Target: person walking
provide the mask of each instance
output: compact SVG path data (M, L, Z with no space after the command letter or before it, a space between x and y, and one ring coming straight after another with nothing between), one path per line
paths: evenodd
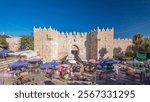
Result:
M118 66L114 66L114 73L113 78L110 78L115 81L116 80L117 80L119 72L119 67Z
M80 63L80 70L81 76L84 72L84 67L82 63Z

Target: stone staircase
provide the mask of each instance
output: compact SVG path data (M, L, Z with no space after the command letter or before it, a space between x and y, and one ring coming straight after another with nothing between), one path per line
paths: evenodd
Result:
M8 64L12 63L16 61L15 59L8 59L10 60L5 60L0 62L0 72L6 70L6 69L8 65Z

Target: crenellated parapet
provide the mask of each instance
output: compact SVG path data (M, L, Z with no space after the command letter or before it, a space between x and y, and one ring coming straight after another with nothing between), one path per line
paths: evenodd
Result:
M98 29L99 32L112 32L113 33L114 32L114 28L110 28L112 29L108 28L104 29L106 28L101 28L103 29Z
M88 35L89 34L93 35L99 33L111 33L109 32L114 33L114 28L110 28L112 29L108 28L105 29L105 28L100 29L98 26L97 29L94 29L89 32L64 32L66 33L62 32L61 32L57 30L54 28L53 28L50 26L49 28L43 27L45 28L38 27L34 27L34 32L44 32L56 34L56 33L60 35L60 36L64 36L65 35L67 37L75 36L79 36L83 37Z
M51 28L51 25L49 28L43 27L45 28L37 27L38 28L34 27L34 32L40 32L42 35L42 32L47 32L47 34L55 34L53 35L58 34L59 36L66 37L74 37L72 36L77 37L75 36L80 37L78 36L83 37L85 37L89 34L86 32L61 32L53 28Z
M43 27L45 28L37 27L38 28L34 27L34 32L40 32L38 31L42 32L44 31L51 32L52 31L58 33L58 30L54 29L56 28L51 28L51 25L49 28Z
M132 39L124 38L126 39L116 38L118 39L114 39L114 44L113 42L114 48L118 48L119 47L124 51L125 51L127 47L133 44Z
M87 36L88 33L86 32L82 33L84 32L64 32L66 33L62 32L59 34L63 36L65 35L67 37L80 37Z
M114 39L114 41L132 41L132 39L126 38L116 38L118 39Z
M114 28L105 28L107 29L103 28L101 30L98 26L97 29L94 29L89 32L89 34L93 34L98 32L99 33L111 33L109 32L114 33Z

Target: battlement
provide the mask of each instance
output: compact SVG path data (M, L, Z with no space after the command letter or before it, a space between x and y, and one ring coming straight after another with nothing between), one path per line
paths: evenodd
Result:
M99 32L114 32L114 28L104 28L100 29L98 26L97 29L94 29L90 31L90 33Z
M116 38L118 39L114 39L114 41L132 41L132 39L126 38L125 39L121 38Z
M66 33L62 32L61 32L55 29L56 28L51 28L51 26L47 29L45 26L44 28L38 27L39 28L34 27L34 32L39 31L52 31L62 34L60 35L65 34L69 36L70 34L70 36L73 35L84 35L91 34L98 31L99 32L114 32L114 28L110 28L112 29L108 28L105 29L105 28L100 29L98 26L97 29L94 29L89 32L83 32L85 33L81 32L64 32Z
M59 36L57 37L70 38L74 37L79 38L81 37L86 38L88 36L95 37L93 38L97 37L97 34L101 34L100 35L102 34L102 38L106 33L106 36L108 36L108 34L114 34L114 28L105 28L107 29L103 28L101 30L98 26L97 28L92 30L89 32L61 32L57 30L54 28L53 28L50 26L49 28L43 27L45 28L37 27L39 28L34 27L34 32L37 32L38 35L44 34L48 35L47 34L49 35L50 33L51 38L53 36L54 37ZM114 35L110 35L112 36Z
M53 28L51 28L51 26L47 29L45 26L44 28L38 27L39 28L34 27L34 32L37 32L42 31L40 32L45 31L52 31L57 32L59 31Z
M72 36L87 36L88 33L86 32L61 32L53 28L49 27L48 29L44 27L45 28L37 27L39 28L34 27L34 32L44 32L42 31L46 32L45 31L50 33L53 32L55 34L56 33L60 35L61 36L71 37Z

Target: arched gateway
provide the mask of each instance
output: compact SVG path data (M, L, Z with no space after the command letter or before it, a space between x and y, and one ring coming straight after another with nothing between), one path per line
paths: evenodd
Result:
M35 52L40 52L39 55L41 57L47 61L49 62L50 61L60 59L71 53L79 56L83 59L88 59L86 60L93 59L97 59L101 58L99 51L105 48L107 52L108 53L101 57L108 58L106 57L113 58L114 52L114 50L113 49L121 47L123 53L124 50L125 52L127 48L132 45L132 39L114 39L114 31L113 27L112 29L98 29L100 28L95 29L88 33L79 33L77 32L71 33L66 32L66 33L55 30L56 29L48 28L49 29L43 28L43 29L39 27L39 28L34 27L34 48Z
M77 45L73 45L71 48L71 54L78 55L79 55L79 47Z

